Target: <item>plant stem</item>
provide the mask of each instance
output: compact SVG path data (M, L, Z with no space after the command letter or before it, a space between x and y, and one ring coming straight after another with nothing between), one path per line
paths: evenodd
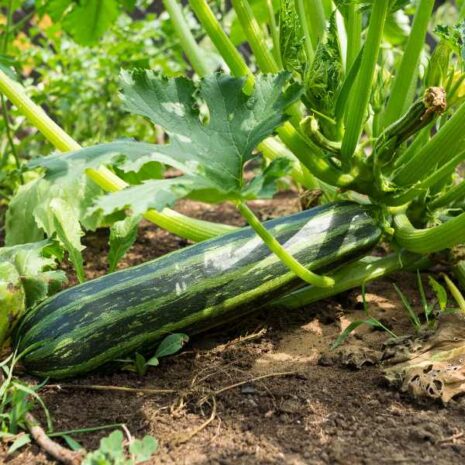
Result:
M272 0L266 0L266 5L268 14L270 34L273 42L273 49L275 60L278 66L282 69L281 51L280 47L280 43L279 28L276 22L275 13L273 8L273 4Z
M0 92L4 93L22 112L26 117L59 151L66 152L79 150L81 146L65 132L37 105L27 96L22 86L13 81L0 70ZM217 224L190 218L168 209L164 209L162 213L151 209L143 216L148 220L173 233L194 241L200 241L235 230L232 226ZM114 192L123 189L129 185L105 167L98 170L89 169L85 173L105 191Z
M465 139L464 123L465 119L465 102L460 107L429 142L425 145L408 161L401 167L394 179L394 183L400 186L404 186L413 184L440 165L447 159L456 155L463 150Z
M441 251L459 244L464 241L465 220L465 212L438 226L426 229L417 229L413 226L405 213L399 213L394 216L395 234L395 239L399 245L409 251L421 254L427 254Z
M21 165L20 159L14 142L10 124L8 111L6 106L6 102L2 93L0 96L0 102L5 123L5 130L8 142L12 153L15 160L16 167L19 171ZM24 184L24 178L21 172L20 174L20 180L21 184Z
M361 286L369 282L388 275L396 271L414 266L423 267L425 264L425 259L414 254L408 253L399 253L390 255L383 257L366 257L352 264L346 266L332 275L336 283L334 287L330 288L320 288L309 286L302 288L275 300L270 303L268 307L290 310L294 310L304 306L338 294L347 290Z
M414 185L411 188L399 195L385 198L384 200L386 205L402 205L412 200L416 197L426 192L430 188L439 182L442 181L453 173L458 165L465 159L465 150L458 155L454 157L448 162L436 170L428 177Z
M197 44L186 21L181 7L176 0L163 0L165 8L169 14L170 18L173 23L174 28L180 40L183 49L193 68L200 77L210 73L201 49Z
M271 52L261 29L254 15L248 0L232 0L232 4L242 28L256 59L258 65L262 72L267 73L276 73L280 71L280 69L275 60Z
M389 0L376 0L373 4L366 42L363 50L360 69L349 101L350 117L347 119L345 132L342 145L342 160L347 167L350 163L350 159L354 153L364 125L372 87L372 83L375 71L380 48L383 31L389 5Z
M424 45L430 19L435 2L434 0L420 0L416 9L416 13L411 30L400 65L395 76L391 89L390 96L382 120L384 127L388 126L404 114L414 98L418 75L418 67L420 58Z
M347 48L346 69L350 70L360 51L361 47L362 25L362 16L358 5L352 3L347 6L346 22L345 20L347 35Z
M334 186L343 187L347 187L354 182L354 177L350 174L345 174L332 165L325 159L322 151L309 140L305 138L299 133L295 129L290 123L285 123L282 127L277 130L278 134L287 147L291 150L304 166L308 168L311 173L321 180Z
M5 124L5 129L8 142L15 161L16 166L19 171L21 164L20 159L14 142L11 128L10 123L9 114L4 96L0 94L0 103L2 107L2 113L4 118ZM2 46L2 53L6 55L8 48L9 38L10 32L12 28L13 16L13 0L9 0L7 7L7 19L5 27L4 38ZM21 184L24 184L24 178L21 172L20 174L20 180Z
M312 272L306 268L291 255L273 236L262 224L245 203L240 202L237 205L238 210L268 247L282 262L286 266L299 277L306 282L318 287L327 287L334 286L334 279L324 276L320 276Z
M453 187L445 193L440 196L429 203L428 206L431 209L435 209L447 206L453 205L455 201L459 200L463 200L465 196L465 181L461 181L461 182Z
M303 4L306 18L305 22L308 28L308 33L312 42L313 50L316 50L319 42L323 36L325 32L326 26L326 16L323 4L321 0L303 0Z
M308 21L309 19L305 5L305 0L295 0L296 8L300 21L301 26L304 34L305 48L308 62L308 66L310 66L314 59L315 51L311 35L311 30L310 25Z
M227 64L232 74L238 77L248 76L253 82L254 78L246 63L226 34L210 8L206 0L189 0L189 4L209 37Z

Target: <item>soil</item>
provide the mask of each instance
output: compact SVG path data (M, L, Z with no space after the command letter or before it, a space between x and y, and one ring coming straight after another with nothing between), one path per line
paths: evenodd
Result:
M52 415L55 430L59 431L118 423L124 423L133 436L154 435L160 443L159 451L149 463L158 464L221 465L244 464L316 464L465 464L465 403L458 399L447 406L431 403L421 404L388 386L379 367L367 365L358 370L341 365L328 349L342 329L352 321L363 317L360 290L354 290L335 299L323 301L294 312L277 311L258 314L231 326L193 338L181 353L163 360L143 377L130 373L99 373L66 382L68 387L52 385L42 390L42 396ZM396 281L417 305L418 301L414 276L401 273L367 286L367 297L371 313L398 335L411 333L412 329L392 285ZM124 267L159 256L189 243L144 222L141 226L138 241L119 266ZM179 204L178 209L191 216L238 225L243 223L231 206L206 206L186 201ZM86 269L89 279L106 272L106 232L100 231L87 238ZM298 210L298 200L293 193L283 193L274 200L251 203L263 220ZM386 333L363 326L348 338L348 348L377 351L388 337ZM13 465L48 464L55 463L33 444L10 457L6 457L6 445L0 445L0 461ZM79 389L84 384L172 390L169 394L150 394ZM94 449L109 431L73 435L88 450ZM36 415L43 419L38 409Z

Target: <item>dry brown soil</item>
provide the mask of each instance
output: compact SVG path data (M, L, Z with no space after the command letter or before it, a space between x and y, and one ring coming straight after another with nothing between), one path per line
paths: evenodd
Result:
M123 422L134 437L153 434L161 442L159 451L150 464L228 465L237 464L348 464L427 464L448 465L465 463L465 402L454 401L446 407L438 404L420 404L386 385L380 368L369 366L355 371L331 362L318 363L343 326L362 316L359 289L334 299L321 302L294 312L277 311L258 314L227 329L220 329L192 339L182 353L164 360L143 378L131 373L97 374L70 381L73 385L88 384L173 390L172 393L154 395L69 388L65 389L49 388L43 390L43 397L53 417L55 430L60 431ZM371 312L400 335L410 332L411 328L392 287L393 280L418 303L413 276L403 273L367 286ZM122 263L122 267L141 262L187 245L187 243L149 224L142 224L137 243ZM86 265L88 277L100 276L106 269L106 233L102 231L87 238ZM241 224L237 214L228 206L203 206L190 202L179 204L180 211L206 219ZM293 194L283 194L273 201L254 202L253 206L263 219L294 211L299 207ZM5 454L6 446L0 446L0 461L14 465L45 464L54 463L33 445L8 459ZM378 349L387 338L385 333L362 327L350 340L351 344ZM109 432L74 435L89 450L97 447L101 437Z

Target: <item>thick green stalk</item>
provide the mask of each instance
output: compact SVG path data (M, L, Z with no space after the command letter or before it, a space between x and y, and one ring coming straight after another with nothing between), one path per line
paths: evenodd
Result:
M462 151L465 141L465 133L464 129L465 117L465 102L459 108L430 141L425 145L408 161L399 170L394 179L394 183L400 186L404 186L413 184L435 169L439 165Z
M345 21L347 34L347 46L346 69L350 70L360 51L361 47L362 25L362 15L360 11L360 6L353 3L347 6L347 13Z
M431 136L431 132L433 125L434 127L435 122L431 122L430 125L422 129L412 142L399 156L394 158L392 165L386 167L390 172L394 172L397 169L401 167L413 158L416 153L425 145L427 144Z
M352 264L345 266L340 270L334 273L332 276L336 284L331 288L319 288L311 286L305 287L272 301L268 306L272 308L279 308L289 310L294 310L329 297L331 297L353 288L359 287L369 282L386 276L401 269L410 268L414 266L423 267L425 259L410 253L402 253L398 254L393 254L383 257L366 257Z
M347 187L354 182L354 176L343 173L328 162L324 157L322 151L299 133L295 129L290 123L287 123L277 130L278 134L287 147L291 150L304 166L308 168L311 173L319 179L331 185L341 187Z
M285 265L300 278L308 283L318 287L329 287L334 286L335 283L333 279L325 276L321 276L314 273L307 269L290 254L287 251L262 224L245 203L238 203L237 207L242 216L246 219L249 224L268 247L283 263Z
M164 5L169 15L175 30L180 40L182 47L194 70L201 76L208 74L209 70L206 64L206 62L201 49L197 44L186 21L181 7L176 0L163 0Z
M189 0L190 5L205 31L225 61L233 75L240 77L245 76L249 76L252 82L254 78L246 63L229 38L226 34L210 8L206 0Z
M465 241L465 212L441 225L426 229L417 229L413 226L405 213L400 213L394 216L395 232L395 239L399 245L409 251L421 254L428 254L440 251L455 246Z
M383 31L389 5L389 0L376 0L373 4L366 42L363 49L361 65L352 93L346 113L347 116L346 127L342 145L342 159L347 167L350 163L350 159L354 153L361 135L365 121L372 88L372 84L380 48Z
M445 111L447 106L446 101L446 95L444 89L437 87L431 87L426 90L423 97L411 105L406 112L386 128L376 141L374 151L377 164L385 164L391 161L401 144L402 144L419 131L430 124L434 119Z
M316 50L319 42L323 36L325 32L326 26L326 16L324 6L321 0L303 0L303 4L306 18L305 22L307 25L308 31L312 44L314 50Z
M309 18L307 14L306 5L305 0L295 0L296 8L304 35L305 48L309 65L313 62L315 53L315 49L312 38L311 29L311 25L309 22Z
M266 0L270 33L273 43L273 49L275 60L279 67L282 68L283 66L281 56L280 40L279 29L278 25L276 21L275 13L273 7L273 0Z
M416 9L416 13L408 41L403 54L401 63L397 70L391 89L390 96L382 120L383 127L386 127L398 119L407 109L412 102L414 98L418 75L418 70L421 53L423 49L428 28L429 22L431 18L435 0L420 0Z
M429 203L428 206L431 209L435 209L447 206L451 206L457 201L461 200L461 201L465 200L465 181L461 181L461 182L453 187L452 188Z
M456 168L465 158L465 151L454 157L448 162L443 165L436 170L428 177L419 182L406 191L399 195L386 198L382 200L388 205L392 206L396 205L400 206L411 201L416 197L425 193L430 188L434 186L448 177L454 172Z
M267 73L276 73L280 71L280 69L271 52L264 36L263 32L254 16L253 12L248 0L232 0L232 4L242 28L253 52L258 65L262 72Z
M0 90L23 114L29 121L34 126L61 152L67 152L79 150L81 146L65 132L37 105L28 97L20 84L13 81L0 70ZM179 236L195 241L201 241L234 230L232 226L217 224L190 218L168 209L164 209L162 213L151 209L143 216L148 220ZM85 174L105 191L114 192L125 188L129 185L105 167L98 170L88 169Z

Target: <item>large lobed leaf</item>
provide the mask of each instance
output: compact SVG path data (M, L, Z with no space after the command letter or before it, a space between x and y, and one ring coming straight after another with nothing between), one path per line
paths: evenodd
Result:
M243 91L244 79L221 74L210 75L197 83L186 78L167 79L147 70L137 70L130 73L123 73L123 97L126 108L132 112L146 117L164 128L169 137L170 144L160 145L123 141L99 145L63 155L55 155L35 161L32 165L46 168L45 179L69 180L84 173L86 169L112 165L123 171L139 171L147 163L160 162L182 171L184 175L171 179L150 181L100 198L94 208L107 214L130 207L134 213L142 213L149 208L160 210L173 204L177 199L189 195L206 200L248 199L273 195L275 180L287 170L288 164L279 159L255 179L245 182L243 175L244 164L252 158L254 148L287 119L286 108L298 99L301 91L298 86L290 86L284 91L290 74L258 76L252 94L247 96Z

